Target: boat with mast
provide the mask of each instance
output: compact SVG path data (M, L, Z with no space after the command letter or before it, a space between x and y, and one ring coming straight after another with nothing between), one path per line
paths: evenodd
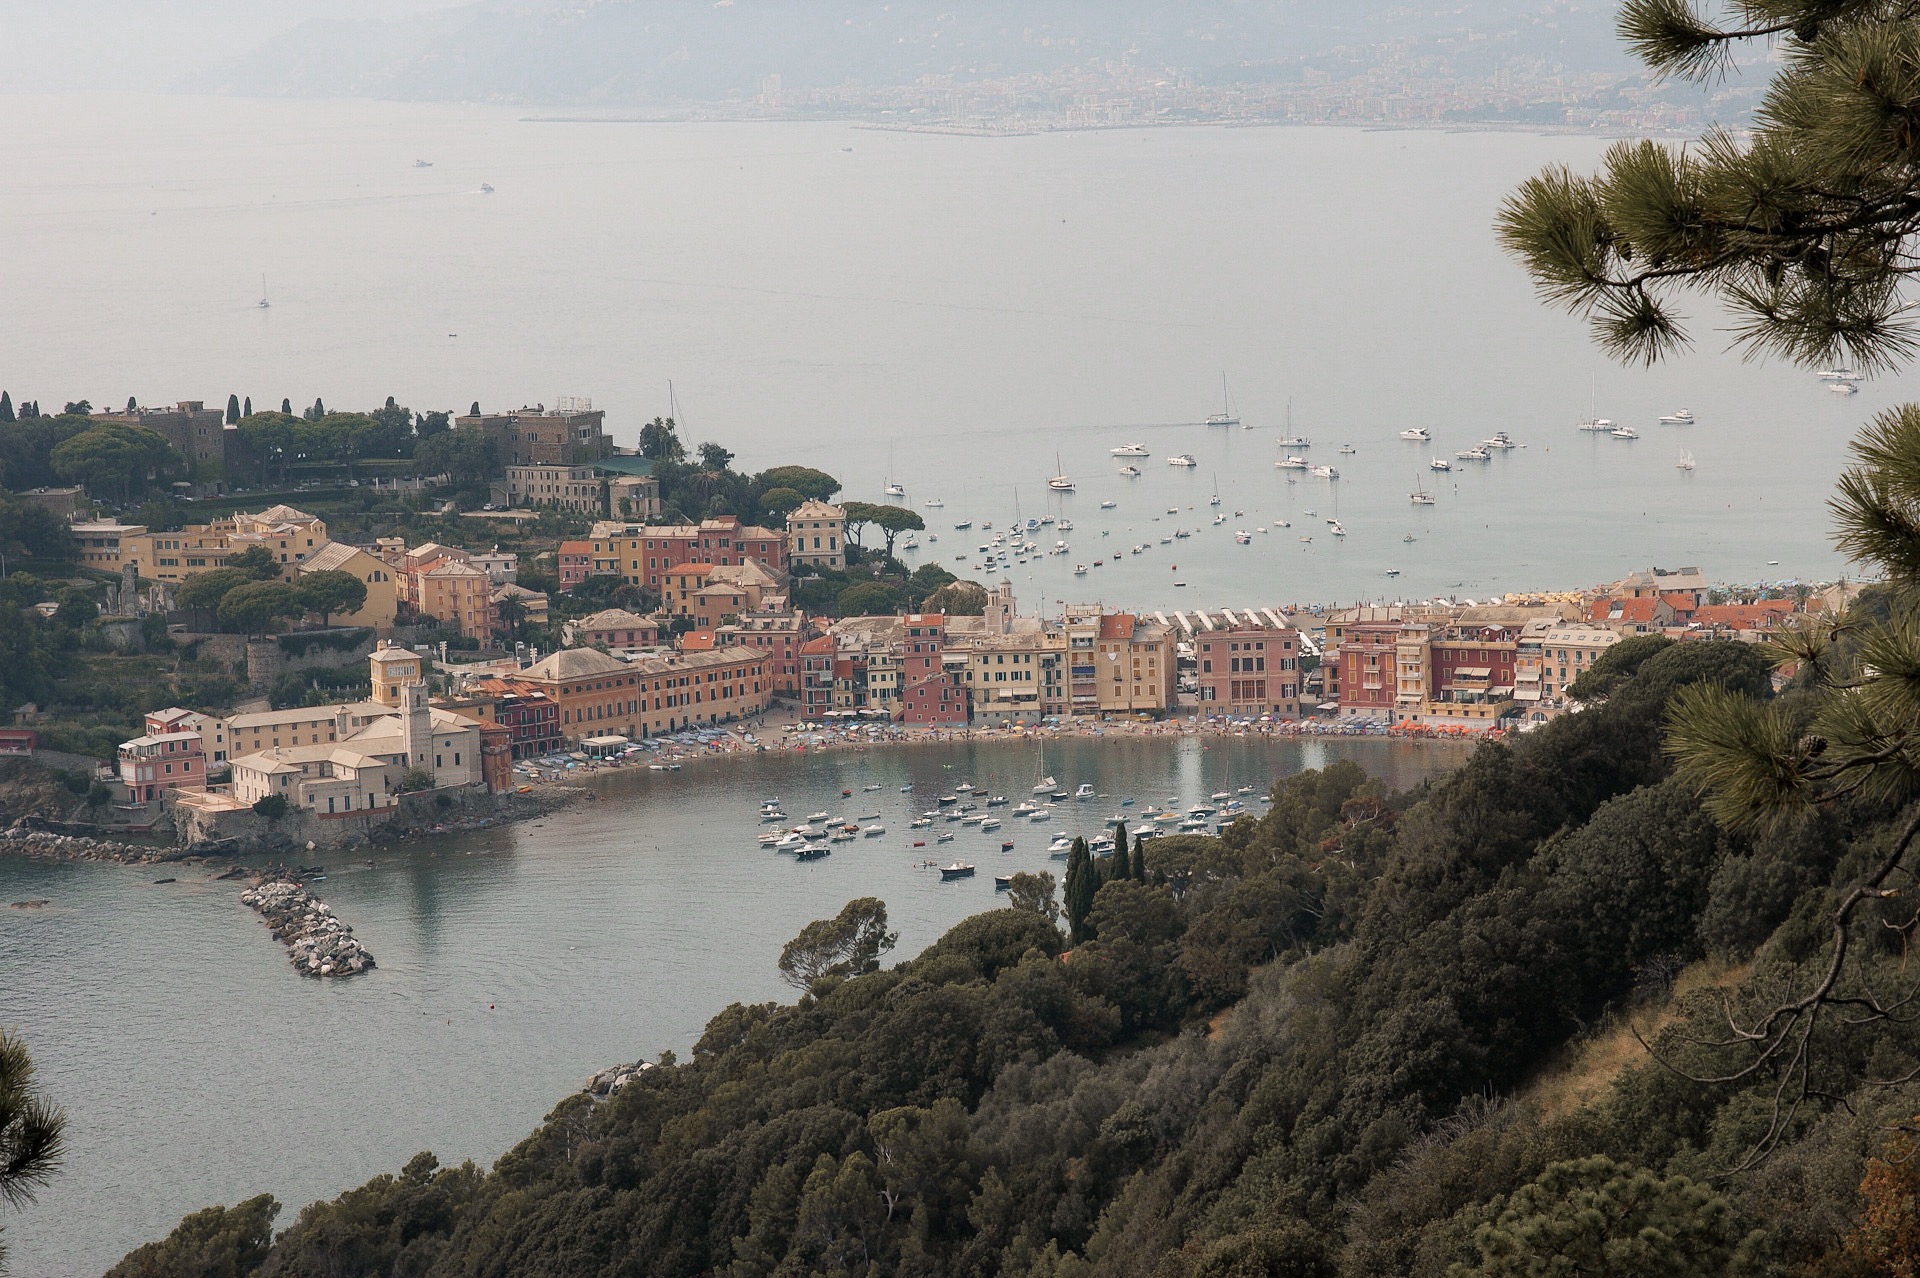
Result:
M1610 419L1599 417L1597 413L1597 374L1590 383L1590 414L1588 419L1580 423L1578 428L1582 431L1594 433L1613 433L1617 424Z
M257 304L257 309L266 309L270 308L270 302L268 296L267 284L265 275L263 273L262 280L261 296Z
M1047 488L1056 492L1073 492L1075 487L1073 480L1065 474L1060 459L1060 455L1056 452L1056 474L1046 480Z
M1676 465L1679 470L1690 472L1695 469L1695 460L1690 451L1682 450L1679 460Z
M1410 495L1410 503L1415 506L1435 506L1435 497L1424 489L1423 483L1416 472L1416 488Z
M1207 426L1231 427L1241 425L1241 418L1233 412L1228 394L1226 373L1222 373L1223 410L1219 413L1209 415L1204 421Z
M1277 447L1284 448L1307 449L1311 447L1311 439L1294 434L1292 408L1292 401L1289 397L1286 413L1286 435L1278 441Z

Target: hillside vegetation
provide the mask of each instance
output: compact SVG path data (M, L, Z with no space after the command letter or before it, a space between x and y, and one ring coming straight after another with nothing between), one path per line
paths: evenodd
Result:
M1515 742L1485 745L1461 771L1417 793L1385 795L1351 763L1281 781L1268 814L1213 837L1167 837L1145 845L1145 874L1102 884L1073 949L1039 900L968 919L912 960L854 977L821 976L795 1005L733 1005L714 1018L687 1061L664 1060L605 1103L573 1096L491 1170L439 1167L430 1156L302 1213L270 1243L271 1199L191 1215L172 1238L129 1255L115 1276L216 1273L294 1275L1164 1275L1522 1274L1544 1255L1616 1257L1579 1273L1874 1273L1859 1189L1891 1120L1913 1112L1911 1089L1869 1086L1920 1059L1920 1037L1905 1024L1820 1029L1821 1094L1797 1106L1764 1163L1752 1157L1775 1117L1775 1076L1731 1086L1694 1082L1638 1053L1607 1068L1609 1080L1548 1113L1525 1096L1546 1063L1607 1036L1635 1008L1667 1006L1674 976L1696 960L1751 960L1744 977L1690 982L1666 1014L1657 1049L1710 1073L1721 985L1756 1000L1819 954L1832 884L1849 880L1892 813L1859 803L1755 836L1728 833L1668 771L1660 727L1673 695L1694 684L1768 697L1765 659L1746 644L1623 645L1606 702ZM1874 963L1898 965L1902 936L1866 937Z

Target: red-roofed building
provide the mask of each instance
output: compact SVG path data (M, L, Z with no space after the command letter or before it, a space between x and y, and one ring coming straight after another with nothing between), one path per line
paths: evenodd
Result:
M1676 625L1674 609L1658 596L1637 598L1605 598L1594 600L1589 607L1588 620L1605 625L1622 634L1657 633Z
M716 646L715 632L708 630L695 630L682 633L677 640L675 646L680 652L689 652L712 651Z
M1761 600L1745 604L1707 605L1694 610L1691 619L1696 626L1715 631L1758 635L1774 628L1797 609L1791 600Z
M799 687L803 718L818 720L831 709L834 680L835 645L830 637L823 636L803 643L799 651L800 668Z
M562 541L557 552L557 568L560 591L566 592L581 583L592 572L593 556L592 543L587 541Z
M1675 624L1684 625L1689 623L1699 605L1694 595L1689 592L1669 592L1658 597L1673 610Z
M636 525L607 521L596 525L592 531L593 572L617 574L630 584L662 588L664 573L685 563L740 567L748 559L756 560L778 580L785 581L790 556L787 533L741 523L737 517L725 516L692 525Z
M902 721L911 726L938 727L965 726L969 721L969 702L962 679L946 669L944 658L946 619L942 614L913 614L903 618L904 634L901 643L900 673Z
M742 614L736 623L722 627L716 632L721 643L757 648L766 654L768 676L775 693L797 693L799 689L799 651L810 630L804 614L795 612L752 611Z

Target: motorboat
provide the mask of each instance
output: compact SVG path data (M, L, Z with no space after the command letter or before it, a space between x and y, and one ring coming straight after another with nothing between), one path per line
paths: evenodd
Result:
M1484 449L1501 451L1514 449L1518 447L1507 432L1499 431L1492 436L1482 441L1479 446Z
M1168 457L1168 465L1178 467L1189 468L1197 466L1197 462L1193 456L1188 454L1176 454Z
M772 845L776 851L796 851L808 845L809 841L805 836L790 832L781 837Z
M1249 532L1242 530L1236 530L1233 535L1236 543L1242 545L1250 545L1252 541L1252 536Z
M1661 425L1670 425L1677 426L1694 424L1695 416L1690 410L1682 408L1668 414L1661 415L1658 420Z
M1430 469L1437 472L1450 472L1452 469L1451 465L1446 459L1435 457L1430 460Z
M1483 446L1475 446L1471 448L1456 451L1455 457L1462 460L1481 461L1491 461L1491 452Z
M1852 395L1857 393L1859 388L1855 383L1848 381L1832 381L1827 384L1827 389L1832 392L1843 395Z
M796 851L796 860L803 861L816 860L831 854L831 848L828 844L814 843Z
M857 837L857 831L842 826L829 834L829 842L849 842Z
M1228 516L1223 512L1217 513L1213 516L1212 522L1214 526L1218 526L1226 524Z
M933 498L923 502L923 506L930 509L940 509L944 508L944 501L937 498Z
M489 195L494 193L495 189L490 183L482 182L479 189L481 193Z
M1330 531L1333 536L1338 537L1342 537L1346 536L1346 532L1343 526L1337 521L1330 521L1331 526Z
M1284 470L1307 470L1311 464L1306 458L1295 454L1289 454L1274 462L1275 467Z
M1110 455L1117 457L1147 457L1151 455L1149 451L1143 443L1134 442L1110 449Z
M865 837L878 837L885 834L885 827L877 823L866 826L861 830L861 834Z
M1316 477L1332 480L1336 480L1340 477L1338 469L1331 465L1315 465L1310 467L1310 473Z
M1061 517L1055 521L1055 526L1058 530L1065 531L1071 531L1073 528L1073 523L1069 518Z
M1078 576L1082 576L1086 575L1088 570L1086 565L1082 564L1076 564L1073 570L1073 575Z
M1140 469L1136 466L1129 464L1120 468L1118 474L1128 477L1139 477L1142 473Z
M1003 795L989 796L987 802L987 807L1002 806L1006 806L1009 802L1008 796Z
M1031 814L1029 819L1031 823L1045 822L1051 819L1052 813L1049 808L1043 807L1036 810Z
M970 530L973 525L971 520L958 521L954 526L955 530Z
M972 877L976 871L976 867L968 863L955 862L941 868L941 876L943 881Z
M903 498L907 495L904 486L896 482L890 482L885 485L884 494L891 498Z
M822 811L810 815L804 819L806 824L823 824L832 819L827 812Z
M1404 440L1416 442L1431 442L1431 433L1426 428L1410 428L1400 432L1399 437Z
M1074 798L1078 800L1084 800L1095 797L1095 790L1091 783L1083 783L1079 785L1074 793Z
M1610 419L1602 418L1591 418L1580 423L1578 429L1591 433L1610 433L1616 429L1617 424Z
M937 835L936 840L937 843L944 843L953 841L955 835L951 832L942 832Z
M963 781L954 787L955 794L972 794L976 788L970 781Z
M1816 375L1821 380L1831 382L1852 382L1861 380L1860 374L1847 366L1837 366L1830 369L1820 370Z
M1637 429L1630 425L1618 425L1608 433L1615 438L1632 440L1640 437Z
M954 794L939 796L937 800L938 805L945 807L953 805L958 802L958 797Z
M930 828L933 823L931 818L923 816L909 821L909 829L919 829Z
M1354 455L1357 451L1354 447L1348 444L1343 444L1338 450L1339 455Z
M980 821L979 828L983 831L987 831L999 828L1003 824L997 817L986 817Z

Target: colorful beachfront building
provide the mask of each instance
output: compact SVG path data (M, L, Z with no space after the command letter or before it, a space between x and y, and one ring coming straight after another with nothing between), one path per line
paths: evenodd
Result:
M900 720L911 727L964 727L970 719L969 700L959 671L948 671L945 660L946 617L939 614L912 614L902 618L904 630L900 651Z
M117 755L119 778L135 802L157 801L169 789L204 790L206 786L206 761L201 734L197 731L184 730L144 735L120 744Z
M1299 635L1283 616L1271 610L1241 609L1213 609L1180 614L1194 655L1199 712L1204 716L1297 718L1299 711Z

